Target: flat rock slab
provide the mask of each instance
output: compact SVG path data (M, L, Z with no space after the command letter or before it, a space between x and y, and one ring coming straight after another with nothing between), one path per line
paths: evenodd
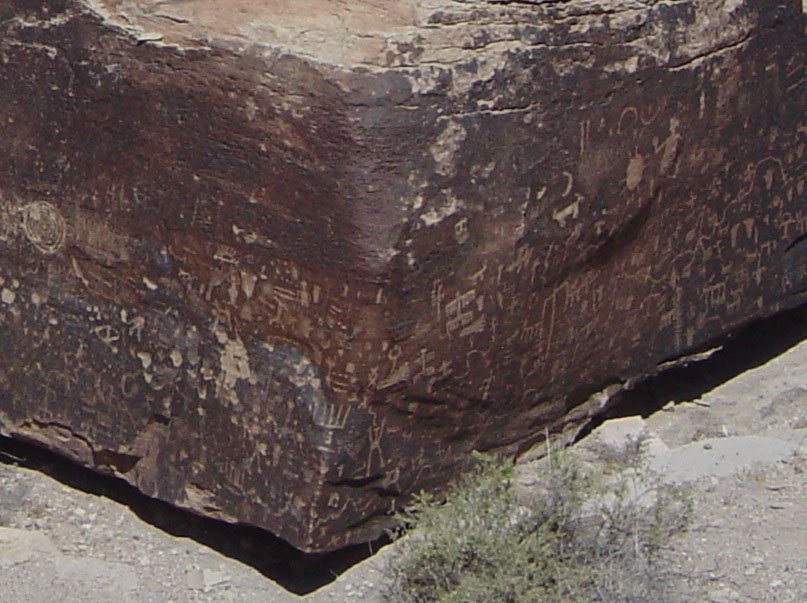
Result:
M0 527L0 576L3 580L5 599L11 601L30 601L43 600L43 596L69 601L96 601L120 598L125 601L131 600L130 592L138 588L138 579L134 571L126 565L88 557L82 558L63 555L46 535L38 531Z
M304 550L322 551L373 538L387 525L386 513L420 488L438 488L465 463L470 449L523 452L550 431L569 435L605 405L611 392L752 319L800 304L807 290L807 92L805 16L799 0L733 0L516 2L435 0L296 1L6 0L0 9L0 337L0 431L39 442L92 467L121 476L148 494L214 517L264 526Z
M51 557L59 556L59 552L47 536L38 532L22 530L0 526L0 570L5 570L18 564L27 562L38 556Z
M772 463L789 458L800 451L800 447L796 444L776 438L757 436L735 436L722 438L709 438L680 447L654 457L649 467L664 477L666 481L677 483L691 482L708 476L719 477L730 475L755 463Z

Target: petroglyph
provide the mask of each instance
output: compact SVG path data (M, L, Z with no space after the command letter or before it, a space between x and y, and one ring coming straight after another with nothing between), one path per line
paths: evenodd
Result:
M152 362L152 358L150 352L137 352L137 356L140 360L144 370L148 370L151 366Z
M322 401L313 406L312 411L312 419L315 424L326 429L334 429L339 430L344 429L350 414L350 407L346 406L341 407Z
M559 210L553 213L553 218L562 228L566 226L567 219L577 219L580 211L580 198Z
M626 185L629 190L635 190L641 182L644 170L644 158L639 154L632 156L628 164L626 176Z
M65 220L57 208L49 202L43 201L37 201L21 207L22 227L25 237L33 244L36 249L45 254L52 254L61 249L65 242L66 230Z
M252 378L252 372L250 366L249 355L243 343L239 338L233 339L229 338L224 330L220 328L215 331L217 339L222 346L220 354L220 368L221 372L218 381L218 386L226 390L232 391L239 379L248 380Z

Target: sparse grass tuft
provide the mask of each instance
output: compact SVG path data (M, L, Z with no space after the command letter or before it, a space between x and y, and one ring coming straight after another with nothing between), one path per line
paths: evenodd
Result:
M436 601L445 603L565 601L664 601L669 575L660 567L663 546L672 534L684 529L691 507L688 495L676 487L662 485L648 474L639 445L624 449L619 463L628 468L615 479L607 480L591 474L565 452L554 452L543 460L542 479L528 507L519 500L513 488L514 469L511 464L477 454L475 468L440 499L424 493L417 496L408 510L398 515L399 529L392 535L399 539L398 549L388 565L385 599L391 603L415 603Z

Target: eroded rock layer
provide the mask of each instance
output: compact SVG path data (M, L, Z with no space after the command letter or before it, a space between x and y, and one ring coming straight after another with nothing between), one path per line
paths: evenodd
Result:
M0 431L38 441L89 466L122 476L146 493L216 517L264 526L305 550L326 550L378 536L389 510L416 489L438 487L462 465L471 449L525 450L548 430L568 434L599 409L607 391L655 370L659 363L699 349L744 322L803 302L807 288L807 52L804 9L800 0L569 0L563 1L331 0L0 0Z

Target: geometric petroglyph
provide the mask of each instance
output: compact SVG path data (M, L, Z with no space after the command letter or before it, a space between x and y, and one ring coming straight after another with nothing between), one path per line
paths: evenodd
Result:
M46 201L37 201L24 206L21 210L23 231L27 239L41 252L45 254L52 254L59 250L64 243L66 232L65 220L56 207Z
M346 406L341 406L322 401L312 404L312 419L314 423L320 427L327 429L335 429L337 430L344 429L352 407Z

